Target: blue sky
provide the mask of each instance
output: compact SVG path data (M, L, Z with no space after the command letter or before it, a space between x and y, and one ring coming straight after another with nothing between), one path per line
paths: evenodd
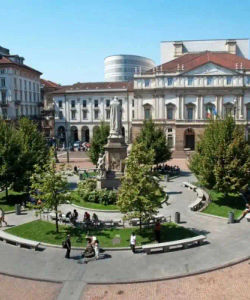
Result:
M94 1L72 0L0 0L0 45L10 49L12 54L18 54L25 57L25 63L44 73L42 77L62 84L71 84L76 82L97 81L104 81L104 65L103 61L105 57L114 54L132 54L145 56L151 58L158 64L160 63L160 42L166 40L210 39L217 38L248 38L250 29L250 0L171 0L98 0Z

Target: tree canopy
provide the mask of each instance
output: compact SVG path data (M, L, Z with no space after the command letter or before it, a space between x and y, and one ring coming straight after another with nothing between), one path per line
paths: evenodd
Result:
M211 120L209 124L206 128L202 137L197 146L196 152L192 157L190 163L190 168L197 176L200 182L205 186L209 188L213 188L224 193L235 192L240 192L245 190L249 184L250 178L250 147L245 139L244 128L235 124L235 122L232 117L228 117L224 120Z
M99 155L104 153L104 145L107 144L107 139L109 135L109 129L110 131L109 125L104 122L101 122L100 126L96 127L93 133L93 137L91 142L90 153L89 151L90 157L91 159L94 164L97 164L99 156Z
M142 128L139 135L136 140L138 143L142 143L145 145L146 151L148 151L147 149L153 149L155 154L154 157L154 164L158 164L162 162L164 162L170 159L171 157L171 153L170 148L167 142L166 136L162 128L156 126L152 120L151 119L149 120L145 120Z
M117 205L122 213L125 213L128 219L135 217L140 218L140 229L142 220L146 220L157 214L158 210L161 206L161 201L163 196L163 192L158 183L157 179L153 176L151 171L154 161L154 149L146 149L145 145L141 143L135 143L130 154L126 160L126 171L122 181L121 187L119 188Z

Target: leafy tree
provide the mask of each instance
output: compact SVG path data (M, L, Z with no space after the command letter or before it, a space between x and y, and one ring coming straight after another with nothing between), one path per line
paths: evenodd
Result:
M56 218L56 232L59 233L58 220L58 209L59 205L65 203L67 198L67 186L68 186L66 178L62 171L63 170L57 171L55 158L54 155L54 150L55 149L51 148L49 155L48 161L42 166L38 165L35 166L35 173L31 177L31 182L32 194L37 200L41 199L44 203L44 207L55 210Z
M98 160L100 154L104 154L104 145L107 144L107 139L109 135L109 125L103 122L101 122L100 126L99 126L95 129L93 133L93 137L91 142L90 153L90 157L93 163L96 164L97 164Z
M12 125L7 123L3 120L0 119L0 187L6 191L6 201L8 198L8 189L15 180L17 171L18 171L20 164L20 155L21 151L20 146L18 135L16 129Z
M151 170L154 162L154 152L152 148L148 150L144 144L140 143L135 143L129 156L126 161L126 169L125 176L123 177L121 185L118 192L118 199L117 204L121 212L126 214L126 218L130 219L137 216L140 220L140 231L142 220L147 220L157 213L158 210L161 206L161 200L163 195L163 191L160 187L156 178L152 176Z
M196 148L196 152L192 157L190 163L190 168L197 176L200 182L205 186L209 188L214 188L225 193L234 192L238 192L245 189L249 181L249 146L245 140L243 128L236 125L232 117L228 117L224 120L211 120L209 124L206 128L203 135Z
M18 127L18 133L19 139L21 146L21 151L19 161L20 165L18 171L17 169L16 178L14 185L15 190L29 191L30 185L30 178L34 170L34 166L37 164L41 166L48 160L49 150L46 142L41 132L37 130L37 125L30 120L26 118L22 118L19 122Z
M145 120L141 131L136 141L139 143L143 143L145 145L146 149L153 149L155 153L154 162L154 164L158 164L162 162L164 162L170 159L171 157L171 153L169 145L167 143L166 136L162 128L158 127L156 127L154 123L151 119L149 120Z

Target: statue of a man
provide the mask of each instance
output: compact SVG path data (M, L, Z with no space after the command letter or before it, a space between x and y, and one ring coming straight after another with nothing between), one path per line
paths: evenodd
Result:
M121 137L122 135L122 110L121 105L116 96L113 101L112 101L110 105L111 109L110 124L110 137Z
M97 170L100 176L103 177L105 174L105 154L101 155L100 153L97 164Z

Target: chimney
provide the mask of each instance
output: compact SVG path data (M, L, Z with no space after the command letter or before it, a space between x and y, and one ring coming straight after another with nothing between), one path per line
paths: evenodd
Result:
M227 40L226 42L226 46L227 52L229 52L231 54L236 54L236 52L237 44L235 40Z
M174 47L174 56L177 57L178 57L184 54L183 51L183 42L181 41L177 41L173 43Z

